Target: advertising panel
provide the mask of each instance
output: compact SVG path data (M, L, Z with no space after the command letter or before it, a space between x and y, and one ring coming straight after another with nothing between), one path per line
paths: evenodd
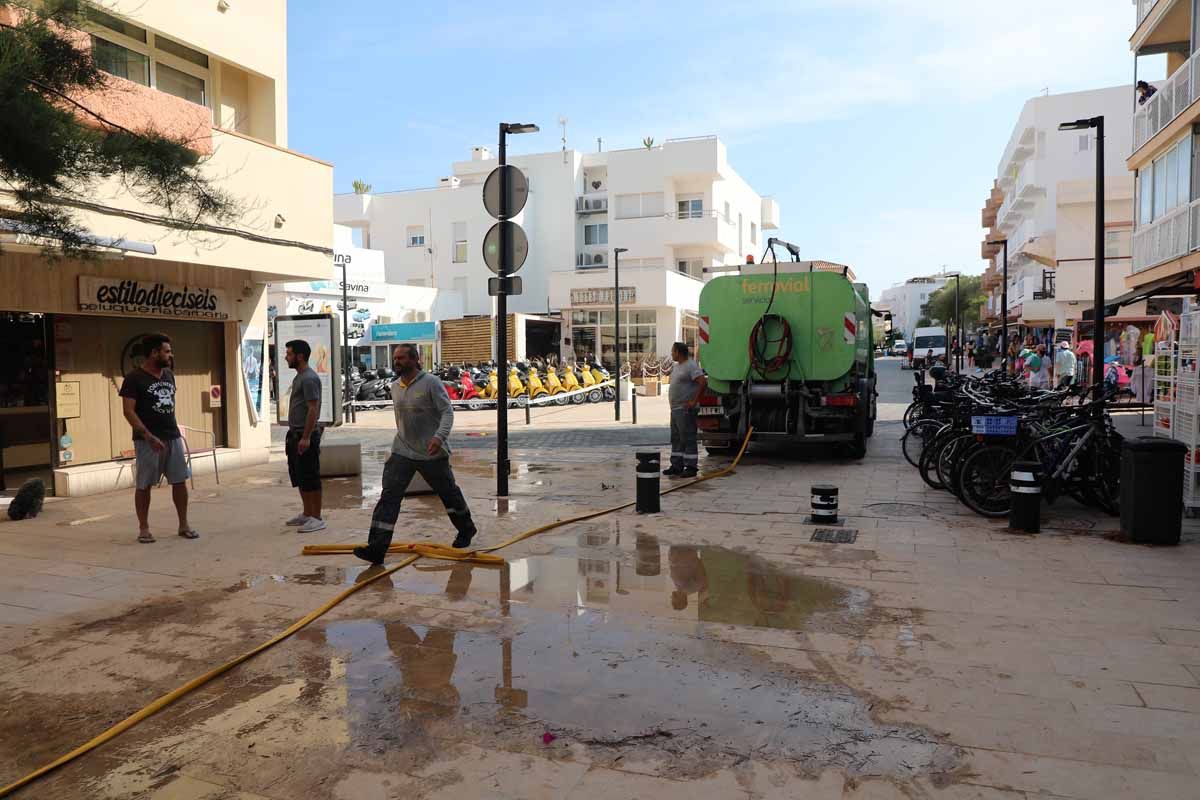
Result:
M288 366L285 356L287 341L305 340L311 348L309 366L318 374L322 385L321 408L319 422L326 425L340 424L342 416L340 359L341 333L334 316L321 314L298 316L277 316L274 321L274 348L277 377L277 422L286 424L289 405L289 390L297 372Z

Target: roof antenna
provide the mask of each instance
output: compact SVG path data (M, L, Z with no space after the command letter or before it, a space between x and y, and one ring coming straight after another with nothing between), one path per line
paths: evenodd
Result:
M598 136L597 141L598 152L602 152L603 149L602 144L602 138Z
M568 163L566 143L567 142L566 135L568 119L564 116L560 116L558 119L558 123L562 129L562 146L563 162L564 164Z

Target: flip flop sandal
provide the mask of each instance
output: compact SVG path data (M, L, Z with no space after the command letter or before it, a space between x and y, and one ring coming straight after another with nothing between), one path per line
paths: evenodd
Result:
M200 538L198 532L190 528L179 530L178 535L186 539L196 539Z
M140 543L153 543L157 540L153 536L150 531L140 531L137 540Z

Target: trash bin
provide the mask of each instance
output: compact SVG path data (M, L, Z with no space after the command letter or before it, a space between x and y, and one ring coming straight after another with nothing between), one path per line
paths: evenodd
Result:
M1182 516L1185 444L1173 439L1146 437L1125 440L1122 450L1120 484L1120 513L1122 533L1133 542L1176 546L1180 540Z

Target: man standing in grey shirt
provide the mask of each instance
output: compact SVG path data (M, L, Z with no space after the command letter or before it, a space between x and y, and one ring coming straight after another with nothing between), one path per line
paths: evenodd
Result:
M691 478L697 475L698 457L697 434L697 408L699 396L707 386L707 379L697 362L690 358L688 344L677 341L672 347L671 357L675 364L670 373L669 397L672 451L670 465L662 474L670 477Z
M462 492L456 483L449 462L450 451L447 443L453 424L453 408L445 387L439 378L422 370L419 352L414 344L401 344L394 349L393 366L399 380L391 386L397 432L393 442L392 453L385 465L382 480L382 494L374 510L367 545L354 548L354 555L373 564L383 563L390 545L405 493L414 475L419 473L440 498L457 533L452 547L467 548L477 531Z
M308 364L312 349L304 339L286 342L285 358L289 367L296 371L289 393L288 432L284 443L292 486L298 488L303 504L302 513L287 521L288 526L299 526L301 532L308 533L324 530L326 525L322 518L322 490L320 474L320 449L321 431L318 424L322 393L322 384L319 376Z

